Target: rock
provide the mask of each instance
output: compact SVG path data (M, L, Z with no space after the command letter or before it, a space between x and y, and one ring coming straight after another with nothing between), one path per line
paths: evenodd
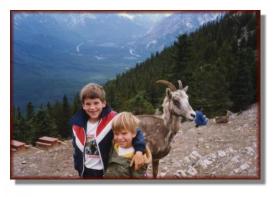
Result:
M226 155L226 154L223 150L219 150L217 153L219 157L225 157Z
M187 156L183 158L185 159L184 160L185 164L192 162L191 161L189 157Z
M247 154L251 156L255 155L255 152L252 147L246 147L245 149Z
M236 173L237 174L241 172L240 168L237 168L233 170L235 174Z
M165 177L167 173L168 172L161 172L159 175L159 177Z
M198 165L200 165L203 169L207 169L208 165L206 161L204 160L199 160L197 164Z
M209 158L213 158L211 159L214 160L218 157L217 156L215 153L211 153L210 155L209 153Z
M192 151L189 157L195 160L201 158L202 156L195 150L193 151Z
M180 177L185 177L186 175L186 173L182 170L178 170L177 172L176 170L175 176Z
M189 167L187 171L186 171L189 175L194 176L196 176L198 172L194 167L190 166Z
M208 157L208 158L203 161L208 165L211 165L213 163L213 159L212 161L211 158Z
M208 149L211 147L209 145L205 145L205 148Z
M248 163L245 163L240 166L241 171L243 171L249 168L250 167Z
M239 159L239 155L234 156L231 160L232 162L236 164L240 162Z
M236 151L231 147L230 146L227 150L227 152L234 153Z

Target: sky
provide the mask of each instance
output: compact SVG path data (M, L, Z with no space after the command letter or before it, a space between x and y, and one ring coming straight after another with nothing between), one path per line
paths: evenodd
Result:
M278 161L277 157L278 143L277 112L278 107L277 88L278 79L277 66L277 54L278 32L277 23L278 13L275 7L276 0L269 0L265 1L259 0L156 0L104 0L100 1L86 0L61 0L57 1L49 0L0 0L0 16L1 22L0 43L0 60L1 78L0 89L1 93L0 110L1 129L0 168L0 182L1 188L0 192L1 196L50 196L57 194L69 196L78 196L91 194L97 196L106 195L117 196L115 195L144 196L152 195L159 196L185 196L220 197L250 196L254 197L269 196L278 196L277 178L278 174ZM264 177L262 181L255 183L251 181L202 181L166 182L160 181L155 183L151 182L122 182L117 184L113 183L84 182L58 181L18 181L10 180L9 140L10 120L10 52L10 10L32 10L37 10L86 10L90 9L105 10L193 10L253 10L251 9L261 10L262 18L262 26L261 31L262 35L261 44L262 49L261 53L262 57L261 74L262 112L261 110L262 122L262 143L263 149L262 153Z

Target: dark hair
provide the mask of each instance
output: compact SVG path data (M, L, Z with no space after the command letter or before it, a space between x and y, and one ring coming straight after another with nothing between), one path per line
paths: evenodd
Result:
M83 103L85 99L89 98L92 99L98 98L102 101L103 101L107 100L105 98L105 92L102 86L94 83L90 83L86 85L81 89L80 94L80 99L81 103Z

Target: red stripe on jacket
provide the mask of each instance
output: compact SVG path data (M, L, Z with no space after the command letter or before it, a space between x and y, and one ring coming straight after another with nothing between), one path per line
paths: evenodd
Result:
M85 132L84 128L80 127L76 125L73 125L73 128L76 134L76 135L81 143L82 143L83 147L85 144Z
M97 128L96 132L96 136L98 136L103 130L108 123L109 125L109 123L117 113L113 111L112 111L104 118L103 118Z

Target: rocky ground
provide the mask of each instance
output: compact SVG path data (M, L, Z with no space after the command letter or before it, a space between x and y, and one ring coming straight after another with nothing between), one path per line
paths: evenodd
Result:
M196 128L192 122L188 122L184 123L180 132L175 137L172 143L172 148L170 153L164 158L160 160L159 173L159 178L253 178L259 177L258 141L258 135L259 129L257 117L258 114L256 105L253 105L247 110L239 114L231 114L229 123L217 124L211 119L207 126ZM31 147L27 150L14 153L12 159L12 172L14 177L19 178L26 178L30 177L37 178L73 178L77 177L77 173L73 168L71 140L64 142L60 145L48 150L42 150L35 147ZM151 166L149 166L148 175L151 175Z

